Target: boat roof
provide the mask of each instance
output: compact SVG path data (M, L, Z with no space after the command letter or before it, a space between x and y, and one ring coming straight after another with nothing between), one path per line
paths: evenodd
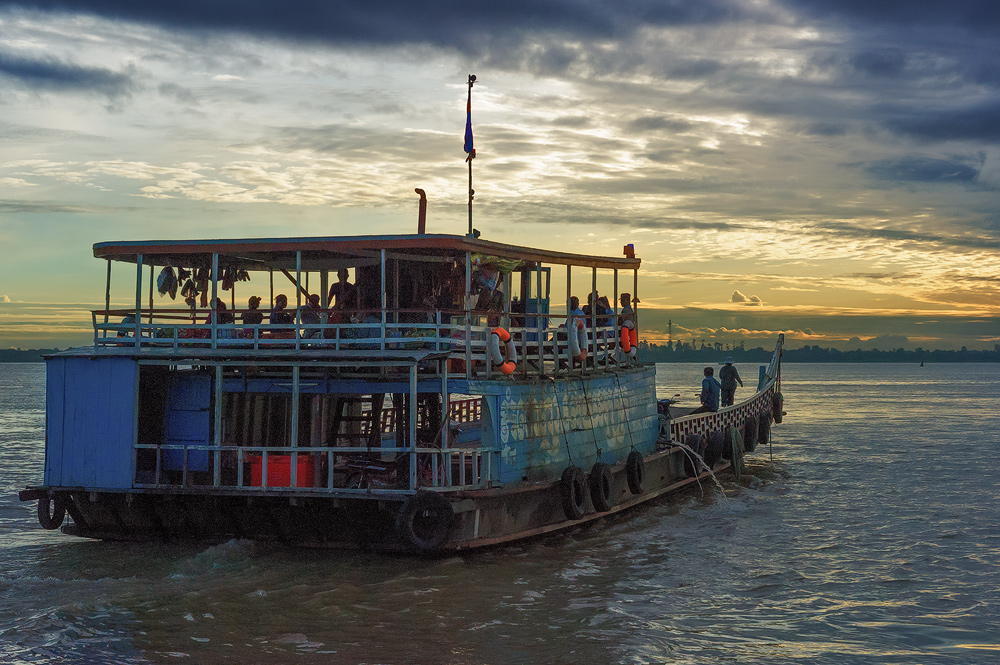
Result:
M537 263L616 269L638 269L641 262L639 258L609 257L568 253L494 242L468 236L437 234L396 235L182 240L119 241L96 243L93 248L95 258L135 263L141 254L145 264L194 267L211 266L212 256L216 252L225 257L226 265L248 270L295 269L297 252L302 252L302 269L346 267L379 262L383 248L390 258L426 258L431 260L452 257L458 258L467 252Z

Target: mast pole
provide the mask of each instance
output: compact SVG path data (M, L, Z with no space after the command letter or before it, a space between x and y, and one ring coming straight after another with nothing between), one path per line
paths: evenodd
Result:
M468 235L473 237L473 201L474 197L473 180L473 168L472 161L476 155L473 138L471 119L471 92L476 79L475 74L469 74L468 79L467 120L464 149L468 156L466 160L468 164L469 173L468 184L468 215L469 219L468 228Z

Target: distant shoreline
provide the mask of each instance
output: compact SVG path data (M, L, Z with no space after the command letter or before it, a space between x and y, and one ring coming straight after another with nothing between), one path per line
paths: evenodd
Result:
M792 363L902 363L908 364L931 363L987 363L1000 362L1000 345L990 351L958 350L916 350L910 351L899 349L890 351L868 350L842 351L815 346L784 350L781 362ZM678 350L659 345L640 342L640 360L645 362L718 364L730 356L735 364L746 363L756 364L769 362L773 351L761 348L749 349L696 349L686 348ZM44 355L58 353L60 349L0 349L0 363L21 362L42 362Z

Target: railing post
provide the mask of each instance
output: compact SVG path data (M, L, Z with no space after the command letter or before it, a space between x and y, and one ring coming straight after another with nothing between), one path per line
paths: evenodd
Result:
M215 448L213 456L214 462L213 485L218 488L221 484L221 455L222 433L223 370L222 365L216 365L215 370L215 395L213 433L213 444Z
M218 319L218 282L219 260L218 252L213 252L212 259L212 302L209 303L212 310L211 317L211 347L213 350L217 348L217 341L218 337L217 333Z
M416 451L417 443L417 364L414 363L409 366L409 393L410 397L409 426L410 470L409 489L416 489L417 483L417 455Z
M142 278L143 256L140 252L136 258L137 267L136 268L136 293L134 323L134 346L138 349L141 345L140 337L141 333L141 300Z
M297 459L299 442L298 437L300 413L300 366L297 364L292 366L292 403L291 424L290 443L291 453L290 484L293 488L297 487Z

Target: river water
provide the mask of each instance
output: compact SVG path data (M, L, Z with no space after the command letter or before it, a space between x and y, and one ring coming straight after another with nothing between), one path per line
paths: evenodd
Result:
M41 481L44 433L44 365L0 364L0 663L241 663L448 664L763 663L1000 663L1000 473L993 463L1000 448L1000 376L996 365L784 365L786 420L773 429L774 444L747 457L748 472L739 483L723 480L724 492L713 486L571 534L470 556L431 560L363 554L310 551L235 541L212 547L117 544L89 541L39 529L32 504L20 504L15 491ZM689 404L700 385L700 366L677 364L657 368L661 397L680 392Z

